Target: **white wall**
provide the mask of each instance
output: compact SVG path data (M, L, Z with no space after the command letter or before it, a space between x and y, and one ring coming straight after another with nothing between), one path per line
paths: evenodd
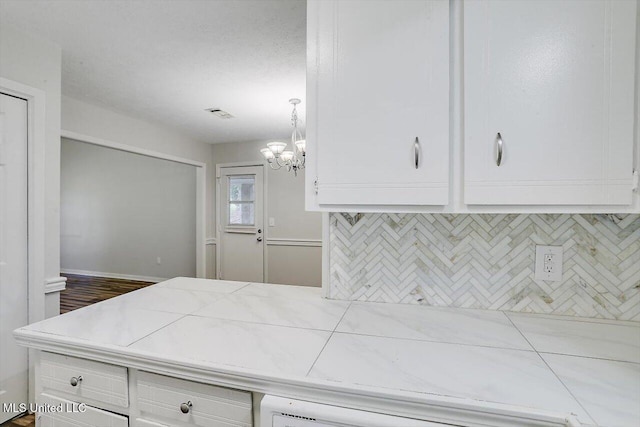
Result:
M194 277L196 272L196 167L188 165L66 139L62 139L61 158L61 271L76 270L87 271L106 276L139 276L142 280L151 278ZM159 256L161 263L156 263Z
M193 140L164 127L162 125L143 121L79 100L62 96L62 130L148 150L205 163L207 167L206 190L206 232L203 238L214 235L214 193L213 187L215 168L212 159L212 146L206 143ZM207 266L214 262L207 259ZM207 257L212 254L207 250Z
M271 239L320 241L322 237L322 218L320 213L304 211L304 170L296 176L283 170L272 171L265 162L267 170L267 216L275 219L275 226L265 228L267 247L267 281L273 283L293 284L313 286L321 286L321 246L293 246L281 241L276 245ZM218 144L213 145L213 160L217 164L263 160L259 150L265 147L267 141ZM212 176L212 183L215 183L215 176ZM209 250L215 254L214 249Z
M46 141L45 154L45 181L44 185L45 199L45 245L44 249L45 257L44 273L46 278L54 278L59 276L59 207L60 117L61 83L61 51L60 47L48 41L30 36L3 25L0 29L0 76L19 83L42 90L45 94L45 137ZM56 302L60 296L56 293L47 295L45 317L58 314Z

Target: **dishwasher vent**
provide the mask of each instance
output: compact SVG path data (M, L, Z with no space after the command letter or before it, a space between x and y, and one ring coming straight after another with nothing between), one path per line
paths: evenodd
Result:
M292 414L281 412L281 415L287 417L292 418L305 420L312 421L318 421L314 418L306 417Z

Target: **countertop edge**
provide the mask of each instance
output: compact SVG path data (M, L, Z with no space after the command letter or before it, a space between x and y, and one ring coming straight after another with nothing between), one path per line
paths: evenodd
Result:
M480 426L512 426L515 420L521 421L522 425L551 426L580 426L576 416L523 407L440 395L376 388L368 386L345 384L307 377L300 378L270 375L231 366L195 363L191 360L179 360L175 358L166 358L125 347L97 344L89 341L19 328L12 333L19 346L97 361L204 383L332 405L351 407L357 409L413 418L426 419L436 422L461 423Z

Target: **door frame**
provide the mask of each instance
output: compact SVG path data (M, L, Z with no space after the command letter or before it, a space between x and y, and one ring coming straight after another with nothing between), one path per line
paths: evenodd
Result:
M44 320L45 316L45 296L47 283L45 271L45 220L46 216L45 195L46 180L45 174L46 122L46 95L44 91L15 81L0 77L0 92L23 99L27 100L27 186L28 190L27 199L27 225L28 229L27 242L27 294L28 324ZM27 388L29 400L33 401L35 394L33 386L35 382L34 364L35 356L34 351L27 351L27 362L29 367Z
M61 138L65 138L81 142L122 151L154 158L176 162L196 167L196 274L196 278L206 278L206 202L206 184L207 178L206 167L206 163L167 154L160 152L102 139L62 129L61 132Z
M44 319L45 315L45 201L45 162L46 128L45 102L46 96L44 91L7 79L0 77L0 92L23 99L27 100L27 180L28 190L27 203L28 225L27 248L28 254L27 258L28 266L27 270L28 278L28 319L30 324Z
M215 278L220 280L221 257L221 253L223 249L223 244L221 236L221 197L221 168L249 167L262 167L263 189L263 228L264 232L263 236L263 280L266 284L268 280L268 274L267 255L268 249L267 240L268 226L267 210L268 201L267 197L268 191L268 178L267 169L262 161L247 161L243 162L222 163L216 164L216 208L215 212L216 218L215 233L216 231L216 267Z

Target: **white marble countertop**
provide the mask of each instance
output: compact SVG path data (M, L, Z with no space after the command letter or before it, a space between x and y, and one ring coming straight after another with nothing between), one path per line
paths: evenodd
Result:
M526 414L551 422L572 413L583 425L640 426L640 327L638 323L464 309L437 308L422 306L334 301L321 298L319 288L177 278L16 330L14 334L19 343L36 348L254 391L333 404L343 404L381 412L473 425L474 411L482 412L489 419L501 419L502 414Z

